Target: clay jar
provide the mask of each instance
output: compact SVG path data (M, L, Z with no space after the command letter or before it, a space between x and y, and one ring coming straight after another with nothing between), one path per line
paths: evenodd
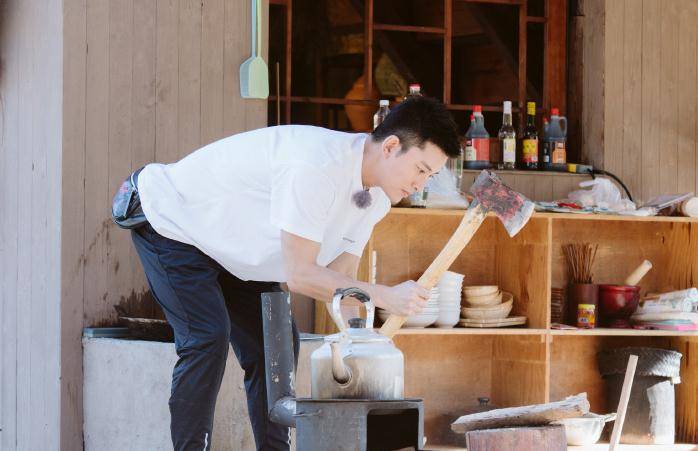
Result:
M570 283L567 288L567 299L565 311L565 322L569 325L577 325L578 304L591 304L595 306L595 313L598 318L598 285L590 283Z

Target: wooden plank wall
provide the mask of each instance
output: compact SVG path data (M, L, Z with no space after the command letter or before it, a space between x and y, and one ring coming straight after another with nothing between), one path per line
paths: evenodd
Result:
M82 442L82 358L80 340L82 327L111 323L116 319L115 304L130 310L154 307L146 293L147 285L128 233L115 227L110 220L109 209L112 196L120 183L131 171L149 162L173 162L205 144L238 132L266 126L266 100L241 100L239 92L239 65L250 55L250 2L246 0L64 0L64 97L62 267L62 428L61 444L63 449L79 449ZM268 2L264 1L263 13L266 21Z
M0 41L2 56L2 67L0 73L0 122L0 265L0 400L0 450L58 450L60 403L60 224L61 139L62 0L6 0L0 4Z
M584 0L586 24L594 30L585 29L585 68L584 122L592 128L585 130L585 152L593 160L623 179L637 198L647 200L655 195L690 191L698 192L697 128L698 92L698 0Z

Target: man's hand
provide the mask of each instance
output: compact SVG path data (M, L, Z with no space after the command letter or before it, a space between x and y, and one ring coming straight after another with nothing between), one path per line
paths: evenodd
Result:
M430 291L413 281L410 280L391 287L383 286L375 286L380 289L378 291L378 296L374 301L378 307L382 308L392 314L396 314L402 316L408 316L420 313L426 305L430 297Z

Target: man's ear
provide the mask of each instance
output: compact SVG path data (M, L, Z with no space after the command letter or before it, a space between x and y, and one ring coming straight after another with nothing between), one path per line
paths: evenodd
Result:
M383 140L382 147L383 156L387 159L393 154L398 152L401 150L401 146L400 139L395 135L390 135Z

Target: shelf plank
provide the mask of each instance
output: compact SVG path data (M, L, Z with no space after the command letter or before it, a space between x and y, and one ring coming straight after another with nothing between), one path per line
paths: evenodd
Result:
M607 221L653 222L698 223L698 218L657 216L651 217L636 217L613 215L591 214L559 213L549 213L535 212L532 217L535 218L549 218L555 220L567 220L571 219L578 220ZM422 208L411 208L393 207L388 214L407 215L422 215L445 216L462 216L466 210L457 210ZM488 216L495 217L491 212Z
M592 337L603 336L611 337L616 336L643 337L698 337L698 331L678 331L656 330L621 329L599 328L588 330L558 330L527 328L464 328L460 327L450 328L403 328L398 331L396 335L432 335L436 336L443 335L538 335Z
M445 34L446 32L445 28L439 27L414 26L404 25L397 25L381 23L374 23L373 28L375 30L388 31L411 32L418 33L441 34Z
M544 329L518 328L468 328L456 327L454 328L403 328L398 331L396 335L546 335L548 331Z
M616 448L620 451L656 451L660 449L663 451L698 451L698 445L694 444L655 445L631 445L621 444ZM568 446L568 451L607 451L609 445L606 443L597 443L597 444L585 446ZM431 445L427 442L425 449L425 451L467 451L467 448L449 445L439 445L437 444Z
M655 336L664 336L668 337L679 336L694 336L698 337L698 331L681 331L659 330L624 329L601 328L592 329L562 330L549 330L550 334L554 336L636 336L640 337Z
M660 449L663 451L698 451L698 445L694 444L684 444L662 445L635 445L621 444L615 448L620 451L656 451ZM583 446L568 446L568 451L607 451L609 446L608 443L596 443L598 444Z

